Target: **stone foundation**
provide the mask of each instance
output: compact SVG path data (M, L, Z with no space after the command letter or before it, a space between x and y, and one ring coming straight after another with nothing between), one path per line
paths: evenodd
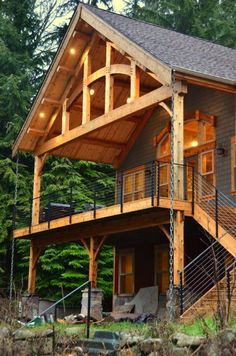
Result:
M91 290L91 309L90 314L91 318L95 319L96 320L101 320L102 318L102 307L103 293L101 289L93 288ZM86 316L87 316L88 306L88 289L86 289L82 291L81 313L82 314Z

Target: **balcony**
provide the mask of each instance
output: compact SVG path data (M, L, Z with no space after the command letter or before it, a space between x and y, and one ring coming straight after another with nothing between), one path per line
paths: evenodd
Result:
M120 220L120 229L123 222L127 230L132 228L129 220L124 220L124 217L133 218L136 228L140 228L144 227L151 215L155 212L155 219L160 219L160 223L168 223L169 219L170 199L171 190L170 187L170 163L157 161L153 161L140 166L113 173L105 177L92 180L86 182L89 194L85 196L78 186L71 186L65 189L59 189L55 192L50 194L44 194L19 206L15 206L14 213L14 238L31 238L36 235L49 235L54 231L58 237L63 229L67 236L71 233L77 233L82 227L84 235L86 230L88 235L95 232L99 234L99 226L105 228L105 223L111 227L107 229L107 233L113 233L112 225L114 221L118 227ZM179 186L182 187L177 195L175 191L174 210L183 210L185 215L191 215L193 206L194 184L193 173L191 169L184 165L174 165L174 170L183 177L184 184ZM36 218L37 223L32 224L32 208L36 204L40 205L39 213ZM65 237L65 241L70 240L72 236ZM147 219L144 221L142 226L143 219Z

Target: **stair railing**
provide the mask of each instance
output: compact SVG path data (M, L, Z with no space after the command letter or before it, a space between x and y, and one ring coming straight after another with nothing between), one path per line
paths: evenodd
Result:
M179 299L180 309L181 315L186 310L198 300L214 286L219 281L226 276L226 271L231 265L235 258L232 254L227 251L220 243L221 238L222 238L229 232L227 232L212 243L201 253L189 263L188 263L180 273Z

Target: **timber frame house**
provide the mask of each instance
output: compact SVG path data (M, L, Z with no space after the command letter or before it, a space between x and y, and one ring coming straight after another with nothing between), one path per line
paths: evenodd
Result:
M89 256L89 276L92 286L96 287L98 257L105 242L114 246L114 304L129 300L140 288L156 284L163 295L168 288L168 263L170 208L171 116L172 120L174 175L174 285L183 288L189 283L187 254L193 260L205 251L201 241L203 228L224 250L228 266L233 262L236 252L235 204L236 182L235 108L236 84L236 50L214 44L139 21L84 5L79 5L71 21L67 32L13 147L13 156L18 150L31 152L35 158L31 224L19 224L14 231L14 239L30 239L30 258L28 292L34 294L35 288L37 261L48 245L77 241L84 246ZM114 167L113 191L109 193L109 199L101 198L99 191L90 208L82 209L74 199L49 201L45 206L40 177L48 155L108 164ZM186 303L181 296L181 313L191 313L191 307L204 297L214 285L195 294L194 303ZM224 119L228 119L228 130L225 134L222 130ZM144 260L146 267L145 277L141 277ZM230 177L224 183L221 173ZM49 218L49 206L54 209ZM229 66L224 65L226 59L230 62ZM225 135L222 146L221 133Z

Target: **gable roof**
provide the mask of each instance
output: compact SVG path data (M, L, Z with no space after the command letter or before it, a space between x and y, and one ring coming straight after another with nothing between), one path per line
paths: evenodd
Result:
M153 56L169 66L173 69L186 73L191 73L196 75L203 76L231 84L236 84L236 50L231 48L220 45L198 38L186 35L151 24L107 11L95 8L94 6L83 5L110 26L128 38Z

